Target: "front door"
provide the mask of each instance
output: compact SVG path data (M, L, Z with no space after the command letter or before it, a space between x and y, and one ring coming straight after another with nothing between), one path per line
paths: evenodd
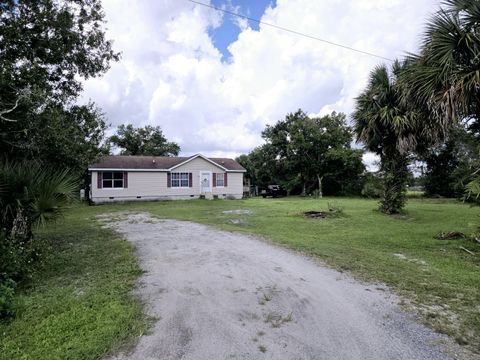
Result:
M200 184L201 190L200 188L201 193L207 193L211 192L211 172L203 171L201 172L200 173Z

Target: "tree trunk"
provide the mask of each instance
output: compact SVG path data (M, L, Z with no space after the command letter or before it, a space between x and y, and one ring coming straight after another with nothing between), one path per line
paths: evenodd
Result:
M16 215L13 221L11 229L8 235L12 239L18 243L26 243L30 240L32 236L31 225L28 218L25 214L24 208L18 207Z
M322 198L323 196L323 191L322 186L323 176L319 177L321 176L317 175L318 184L319 188L319 198Z
M306 184L307 183L303 182L302 192L302 196L305 197L306 195Z
M384 194L380 204L380 210L387 214L396 214L401 212L406 202L406 195L408 176L408 161L407 156L395 152L381 158L381 169L384 173L383 176Z

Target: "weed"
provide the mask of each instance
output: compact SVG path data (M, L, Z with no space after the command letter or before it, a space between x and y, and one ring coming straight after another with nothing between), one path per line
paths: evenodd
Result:
M293 320L292 312L291 312L286 316L284 317L280 314L274 313L270 313L266 315L265 319L265 323L269 323L273 328L278 328L282 326L284 324Z

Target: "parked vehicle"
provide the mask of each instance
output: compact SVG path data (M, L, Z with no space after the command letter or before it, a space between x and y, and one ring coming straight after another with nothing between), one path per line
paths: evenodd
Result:
M274 198L277 197L285 196L287 195L287 191L280 186L278 185L268 185L267 188L262 190L260 194L263 198L267 198L265 197L270 196Z

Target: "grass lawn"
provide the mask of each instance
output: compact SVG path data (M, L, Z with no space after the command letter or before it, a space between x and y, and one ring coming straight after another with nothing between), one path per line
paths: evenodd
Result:
M480 209L452 200L409 199L405 216L390 217L376 212L377 202L372 200L343 198L331 199L303 199L299 198L267 199L256 198L238 201L214 201L202 200L119 204L99 206L88 208L87 213L96 213L119 210L148 211L160 217L190 220L218 227L227 230L257 234L283 245L319 258L340 271L347 271L362 280L384 282L415 304L425 322L432 327L455 338L459 343L468 345L469 349L480 350L480 246L468 240L437 240L432 237L441 231L460 231L471 234L480 223ZM309 210L326 210L330 202L343 209L344 215L324 220L303 218L302 212ZM222 210L247 209L251 214L224 214ZM460 246L476 252L476 256L466 253Z
M51 254L33 278L19 289L16 301L16 317L9 321L0 322L0 359L97 359L129 343L146 330L146 320L143 314L142 304L131 296L130 292L136 280L141 274L133 249L129 243L92 222L89 207L80 207L69 212L64 220L36 234L38 238L49 239L52 247Z
M480 209L451 200L410 199L404 216L391 217L378 213L376 201L370 200L343 198L318 200L297 198L269 199L256 198L236 201L221 200L215 201L201 200L166 202L146 202L106 205L90 207L82 206L71 210L63 222L38 235L52 239L56 256L49 259L40 273L22 290L18 299L18 316L9 323L0 323L0 359L24 358L29 359L93 359L115 350L118 345L145 331L146 323L140 304L130 296L129 292L140 273L130 245L99 226L92 220L98 214L115 211L148 211L159 217L189 220L214 226L227 230L256 234L283 245L319 258L340 271L347 271L359 279L386 283L407 300L406 305L414 304L422 315L423 320L432 327L455 338L459 342L478 352L480 348L480 246L468 240L437 241L432 237L441 231L473 232L480 223ZM343 209L343 214L327 219L305 219L301 213L310 210L326 210L330 202ZM234 209L250 210L250 214L222 213ZM478 254L472 255L462 250L460 245Z

